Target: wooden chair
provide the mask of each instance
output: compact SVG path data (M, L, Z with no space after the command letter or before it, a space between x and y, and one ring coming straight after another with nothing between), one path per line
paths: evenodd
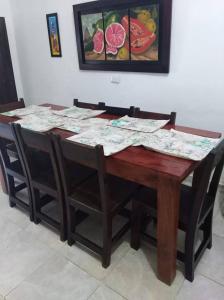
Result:
M191 187L182 185L180 203L179 229L183 230L186 234L185 239L185 249L184 253L179 251L177 253L177 258L185 263L185 277L190 281L194 281L194 271L206 248L210 249L212 246L212 223L214 203L224 163L224 141L222 141L201 163L194 173L193 182ZM157 214L156 190L146 188L142 188L138 195L134 196L133 205L132 229L131 240L131 246L137 250L140 245L140 232L142 228L144 217L146 215L156 220ZM196 248L197 235L200 229L203 234L203 239L197 249ZM156 245L156 239L144 233L144 236L147 237L148 241Z
M20 98L19 101L15 102L13 102L5 104L0 105L0 113L2 113L17 109L24 108L25 106L24 99L22 98Z
M21 156L27 171L27 174L30 184L33 202L34 221L37 225L41 221L43 221L55 229L59 231L61 241L66 240L66 224L64 204L61 182L52 141L50 136L48 135L21 128L20 124L12 124L18 141ZM59 221L57 218L50 216L49 212L44 207L51 202L55 202L57 206L59 214Z
M169 114L158 113L145 111L141 111L140 108L136 108L134 117L139 118L146 119L163 120L170 120L169 124L174 125L175 125L176 119L176 112L172 112Z
M24 166L22 161L19 157L16 159L9 156L7 149L7 145L12 142L17 144L16 138L13 131L12 126L9 124L4 123L0 123L0 147L1 163L4 171L5 181L7 186L7 190L9 195L9 203L12 208L17 205L25 210L29 212L30 220L33 221L33 214L32 199L31 195L29 182L27 179L25 166ZM28 197L25 199L18 195L18 193L26 189L27 189Z
M67 237L66 227L66 214L64 202L64 196L62 188L61 179L52 139L50 134L44 134L21 128L20 124L13 124L14 129L20 146L20 153L23 159L25 167L26 167L31 189L33 200L34 221L37 225L41 221L43 221L55 229L59 231L61 241L65 241ZM56 204L58 214L58 218L50 215L50 211L46 210L46 205L51 202ZM83 181L84 178L89 176L89 173L79 172L77 180ZM72 179L73 175L72 172L68 174Z
M136 188L136 185L111 175L106 174L106 163L102 146L91 147L64 140L60 140L59 136L55 136L55 145L65 194L65 198L67 210L68 226L68 244L71 245L77 241L102 256L102 266L107 268L110 264L112 246L118 241L129 228L130 224L130 218L126 223L119 231L118 233L113 236L112 229L112 223L114 218L117 214L122 213L122 210L129 201ZM101 247L97 244L86 237L77 232L77 226L75 226L76 212L79 210L83 211L96 217L98 216L102 220L103 236L103 246ZM68 165L73 162L83 167L92 169L95 173L86 181L78 185L74 184L75 176L72 178L68 176ZM76 169L74 169L74 174L76 173Z
M77 99L74 99L73 101L73 105L78 107L81 108L90 109L97 110L101 109L99 107L99 104L95 104L91 103L81 102Z
M101 110L105 110L107 114L119 116L121 117L127 115L130 117L134 117L135 116L135 112L136 108L134 106L130 106L130 108L126 108L110 106L105 105L105 103L101 102L99 102L99 109Z

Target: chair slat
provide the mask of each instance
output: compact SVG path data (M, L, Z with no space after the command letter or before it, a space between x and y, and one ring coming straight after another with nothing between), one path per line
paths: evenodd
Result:
M175 125L176 119L176 112L172 112L169 114L160 113L145 111L140 110L140 108L137 108L135 112L135 113L134 117L138 118L147 119L164 120L170 120L169 124L174 125Z
M73 101L73 105L78 107L81 108L87 109L100 110L100 104L89 103L85 102L81 102L77 99L74 99Z
M107 114L109 114L119 116L121 117L127 115L130 117L131 117L135 116L135 112L136 108L133 106L131 106L128 108L119 107L111 106L106 105L104 102L99 102L99 109L101 110L105 110Z

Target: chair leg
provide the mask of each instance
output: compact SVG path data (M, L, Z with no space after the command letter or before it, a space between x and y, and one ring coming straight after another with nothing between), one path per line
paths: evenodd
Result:
M58 204L59 205L60 217L60 239L62 242L66 241L67 237L67 232L66 221L65 221L66 219L65 210L63 206L63 199L61 198Z
M110 265L111 260L112 242L112 217L110 216L105 216L103 219L103 246L102 261L102 265L105 269L106 268Z
M9 206L11 207L15 207L16 205L17 204L13 201L12 197L15 196L15 185L14 178L12 176L8 175L8 182L9 198Z
M207 217L205 221L204 228L204 239L209 240L209 242L207 246L208 249L211 249L212 247L212 233L213 217L213 210L212 210Z
M185 247L185 278L191 282L193 282L194 278L194 241L194 235L191 235L190 239L188 235L186 232Z
M137 201L133 199L132 204L132 210L131 229L131 246L133 249L138 250L140 247L141 232L142 222L142 211L141 207Z
M67 210L67 242L69 246L72 246L75 242L74 237L73 239L72 235L75 234L76 228L76 210L73 206L69 206L69 208Z
M38 218L37 214L40 213L40 208L41 210L40 203L40 194L39 190L35 189L33 189L33 216L34 222L35 224L39 224L41 221L39 217Z

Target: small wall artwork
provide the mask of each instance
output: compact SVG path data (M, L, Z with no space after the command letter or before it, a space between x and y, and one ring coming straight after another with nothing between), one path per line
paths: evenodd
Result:
M61 57L62 55L60 39L59 27L58 22L58 17L57 13L53 13L55 14L47 14L47 22L49 39L51 55L53 57Z
M114 0L108 0L106 1L98 1L81 4L74 6L74 12L80 68L85 69L114 70L153 72L162 72L167 73L169 69L170 38L171 24L171 16L172 0L126 0L122 1Z

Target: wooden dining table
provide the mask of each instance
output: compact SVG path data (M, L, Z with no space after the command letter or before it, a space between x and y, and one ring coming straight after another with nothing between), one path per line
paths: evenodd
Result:
M166 284L171 285L176 275L177 239L179 212L180 196L181 184L192 172L196 170L200 163L193 161L163 154L145 149L140 146L138 147L130 147L116 154L106 158L106 167L108 173L157 190L157 241L157 268L158 278ZM221 133L174 125L167 125L165 129L175 129L184 132L212 138L221 138ZM65 139L75 134L74 133L60 129L53 129L53 131ZM0 122L7 123L14 121L16 118L0 115ZM50 106L55 110L61 110L66 108L62 106L49 104L45 104L42 106ZM99 118L113 119L119 117L106 114L101 114Z

